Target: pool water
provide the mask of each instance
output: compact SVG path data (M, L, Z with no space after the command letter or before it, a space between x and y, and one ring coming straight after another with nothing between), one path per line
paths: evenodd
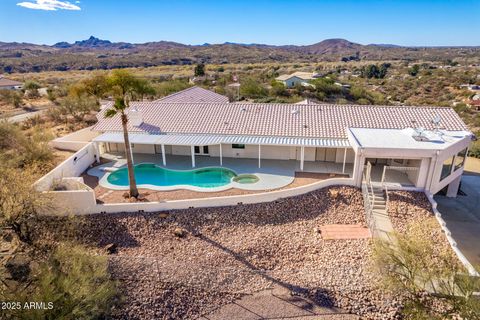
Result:
M236 175L234 172L228 169L216 167L199 169L184 171L171 170L160 167L154 164L140 164L135 166L135 174L137 185L171 186L180 185L187 185L205 188L209 188L220 187L229 184ZM123 167L113 172L106 178L110 184L118 186L129 186L128 171L127 167Z

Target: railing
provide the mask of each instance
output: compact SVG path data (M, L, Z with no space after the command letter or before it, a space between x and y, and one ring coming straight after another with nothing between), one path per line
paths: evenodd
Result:
M373 188L371 188L372 192L372 198L370 197L369 186L365 175L364 173L363 179L364 177L362 184L362 194L364 199L364 203L366 218L366 222L372 234L375 234L376 226L375 228L375 223L373 217L373 209L375 196L373 192ZM370 182L370 187L372 186Z

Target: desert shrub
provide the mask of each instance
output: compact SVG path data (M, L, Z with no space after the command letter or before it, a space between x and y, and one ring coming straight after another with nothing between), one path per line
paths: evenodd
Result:
M83 246L61 243L47 258L40 262L38 267L33 269L23 282L30 282L26 290L13 290L5 291L3 299L9 299L6 301L19 301L23 305L31 301L45 302L47 307L39 309L30 309L22 308L18 310L12 310L6 315L7 319L103 319L107 318L118 301L117 288L116 282L111 279L107 269L108 265L106 257L89 254Z
M165 81L154 85L154 87L156 91L156 96L159 97L163 97L171 94L188 88L192 86L192 85L187 82L189 81L178 79L174 79L176 80Z
M38 127L32 128L29 132L23 131L17 125L4 121L0 123L0 162L3 166L7 166L17 168L23 168L29 165L36 164L40 164L46 171L53 160L53 153L48 143L52 138L51 134L45 129Z
M240 93L243 97L253 99L259 99L264 98L268 96L268 90L261 83L250 77L244 79L241 83L240 89Z
M396 295L404 299L404 307L403 312L406 319L479 319L480 311L480 301L473 295L479 288L480 283L478 278L470 278L456 256L447 243L445 238L437 239L431 236L437 234L444 238L444 234L437 232L440 227L434 217L421 221L417 221L410 224L404 233L393 233L391 242L378 240L374 245L373 258L376 273L381 276L384 287Z
M23 98L21 92L20 92L13 90L0 90L0 101L1 101L6 104L14 107L17 108L21 107L23 103Z
M95 97L84 94L76 95L70 94L62 100L58 109L62 115L64 119L65 119L71 116L77 121L83 121L86 115L90 114L93 111L98 111L99 107L98 103Z
M24 89L27 96L27 97L32 99L34 98L38 98L40 95L38 89L42 88L41 87L39 83L35 81L31 80L29 80L25 82L23 88Z

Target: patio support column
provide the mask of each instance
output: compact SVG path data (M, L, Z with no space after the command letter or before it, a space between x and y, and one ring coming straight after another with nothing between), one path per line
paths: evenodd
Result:
M261 146L259 143L258 148L258 166L260 169L261 165Z
M133 143L129 142L131 153L131 157L132 165L136 164L134 162L134 154L132 146L132 144Z
M345 173L346 159L347 152L347 148L344 148L344 152L343 163L342 173L344 174Z
M93 147L94 145L95 155L96 163L100 163L100 153L99 142L94 142Z
M219 147L220 162L220 166L223 166L222 150L222 145L220 142Z
M304 165L305 147L303 146L301 146L301 150L300 169L302 172L304 169Z
M166 166L166 158L165 149L165 145L163 144L161 145L162 157L162 161L164 166Z
M193 144L191 147L191 154L192 166L194 169L195 165L195 150Z

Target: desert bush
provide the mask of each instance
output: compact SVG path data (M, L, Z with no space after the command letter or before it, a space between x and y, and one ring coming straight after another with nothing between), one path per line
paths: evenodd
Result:
M242 80L241 83L240 89L240 93L243 97L253 99L259 99L264 98L268 96L268 91L262 84L251 77L249 77Z
M17 108L21 107L23 103L23 98L21 92L20 92L13 90L0 90L0 101L1 101L6 104L14 107Z
M417 221L409 225L405 233L392 233L392 241L377 240L374 246L373 257L375 272L381 276L385 288L404 299L404 307L403 312L406 319L479 319L480 311L480 301L474 296L474 292L480 289L479 279L469 277L465 269L447 243L445 239L437 239L432 237L440 227L434 217L423 221ZM439 237L445 237L441 232Z

